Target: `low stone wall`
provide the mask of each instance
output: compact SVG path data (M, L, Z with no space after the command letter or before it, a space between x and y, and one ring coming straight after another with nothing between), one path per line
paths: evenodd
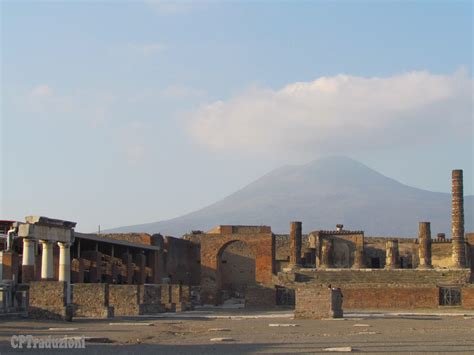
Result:
M29 317L39 319L51 319L72 320L72 308L66 306L67 296L67 287L66 282L50 281L31 281L29 287L29 300L28 313Z
M138 285L109 285L109 305L114 308L114 312L115 316L134 316L140 314L139 297L139 289Z
M455 284L459 285L468 284L470 280L471 273L470 269L453 270L441 269L424 270L412 269L394 269L390 270L380 269L361 269L357 270L345 269L331 269L321 270L301 269L296 275L296 281L313 283L318 284L330 284L340 286L347 284L398 284L409 284L416 285L421 284L425 285L430 284L434 285L441 284Z
M343 297L343 308L346 310L369 309L398 309L437 308L439 305L439 288L434 286L396 286L378 285L356 286L346 286L342 287Z
M139 300L140 314L151 314L160 313L165 311L164 305L161 302L161 295L162 289L161 285L153 284L145 284L139 286Z
M276 289L273 287L268 287L257 285L253 286L247 286L245 293L245 307L276 307Z
M343 310L341 306L342 300L341 290L337 289L330 289L326 287L311 288L307 287L303 287L296 290L296 297L295 310L294 314L296 319L313 319L336 318L341 318L343 315Z
M100 283L79 283L72 285L72 303L74 311L74 316L81 317L104 318L109 318L114 316L114 311L113 307L109 307L109 285Z

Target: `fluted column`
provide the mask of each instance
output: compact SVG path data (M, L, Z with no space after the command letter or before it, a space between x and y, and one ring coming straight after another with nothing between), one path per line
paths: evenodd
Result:
M301 265L301 259L302 237L302 222L291 222L290 227L290 267L299 266Z
M54 278L53 261L53 245L51 241L47 240L40 240L40 241L42 245L42 258L41 275L41 279L44 280L51 280Z
M386 261L385 268L388 269L392 269L399 268L399 249L398 240L394 239L395 240L390 240L386 242Z
M22 267L22 283L28 283L35 279L35 240L28 238L23 238L23 244Z
M432 258L431 243L431 239L430 222L419 222L419 232L418 236L419 246L419 264L418 268L432 268Z
M463 170L453 170L452 173L452 254L453 266L457 268L462 268L466 267L465 243L464 236L464 215L463 192Z

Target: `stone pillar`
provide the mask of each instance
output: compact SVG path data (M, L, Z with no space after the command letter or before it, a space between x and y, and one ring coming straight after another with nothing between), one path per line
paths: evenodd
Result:
M68 243L58 242L58 245L60 249L59 260L59 274L58 281L64 281L68 283L70 283L71 268L70 261L70 244Z
M332 240L330 239L322 239L321 250L321 256L320 267L323 268L329 268L330 266L330 257L332 249Z
M456 268L462 268L466 267L465 243L464 236L464 216L463 193L463 170L453 170L452 173L452 256L453 266Z
M365 267L364 256L364 240L363 236L359 238L358 238L355 243L354 260L353 268L358 269L363 268Z
M392 269L399 268L399 249L398 240L394 239L395 240L390 240L386 242L386 263L385 268L388 269Z
M430 222L419 222L419 232L418 236L419 246L419 264L418 268L426 269L427 268L432 268L432 262L431 239Z
M28 283L35 280L35 243L34 239L27 238L23 238L23 244L22 267L22 283Z
M150 256L151 260L150 260L152 272L152 283L157 284L159 284L161 280L160 277L159 263L160 259L159 251L157 250L153 250L155 251L152 251Z
M47 240L40 240L40 241L42 245L42 258L41 275L41 279L44 280L53 280L54 276L53 261L53 245L51 241Z
M146 280L146 256L145 256L142 251L140 254L136 255L136 264L138 268L137 273L137 277L136 277L138 285L139 284L144 284Z
M302 222L291 222L290 227L290 261L289 266L292 267L297 266L301 266L301 259L302 237Z
M123 254L122 259L126 267L126 284L132 284L133 282L133 275L134 269L133 271L132 255L128 252Z

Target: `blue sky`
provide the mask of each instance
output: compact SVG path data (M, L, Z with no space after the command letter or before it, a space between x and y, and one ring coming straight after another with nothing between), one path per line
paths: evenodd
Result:
M450 191L450 169L465 169L465 193L473 194L472 51L472 1L406 1L194 2L1 2L2 54L2 146L1 217L22 220L26 214L39 214L78 221L78 231L95 231L99 223L104 228L163 220L186 213L218 200L282 164L304 163L332 153L350 156L401 182L434 191Z

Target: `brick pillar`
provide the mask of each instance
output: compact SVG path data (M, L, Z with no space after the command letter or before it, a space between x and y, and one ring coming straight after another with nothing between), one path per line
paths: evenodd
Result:
M136 255L136 264L138 268L137 275L137 283L139 284L143 284L145 283L146 275L146 269L145 271L146 263L146 258L145 254L141 253Z
M364 268L365 267L364 256L364 240L363 236L359 238L358 237L355 243L354 259L354 263L352 267L356 269Z
M35 243L34 239L24 238L23 241L22 269L22 283L28 283L35 280Z
M385 268L388 269L392 269L399 268L399 249L398 240L394 239L395 240L390 240L386 242L386 263Z
M301 259L302 237L302 222L291 222L290 227L290 260L289 265L290 267L301 266Z
M90 252L91 257L90 259L91 263L90 274L90 282L93 283L101 282L102 276L102 253L97 251L92 251L94 252Z
M432 268L432 258L431 243L431 239L430 222L419 222L419 232L418 236L419 246L419 264L418 268L426 269L427 268Z
M453 266L456 268L462 268L466 267L465 243L464 236L464 215L463 192L463 170L453 170L452 173L452 256Z
M18 280L18 256L15 252L11 251L3 251L1 252L0 252L2 255L1 259L2 267L2 279L7 280Z
M83 283L84 281L84 259L80 258L79 259L75 258L71 261L71 267L72 273L71 278L73 283Z
M331 267L330 262L330 258L332 250L332 244L333 244L331 239L322 239L321 249L320 268L329 268Z
M150 261L152 272L152 283L157 284L161 283L159 263L160 258L159 251L155 250L151 252L150 257Z

